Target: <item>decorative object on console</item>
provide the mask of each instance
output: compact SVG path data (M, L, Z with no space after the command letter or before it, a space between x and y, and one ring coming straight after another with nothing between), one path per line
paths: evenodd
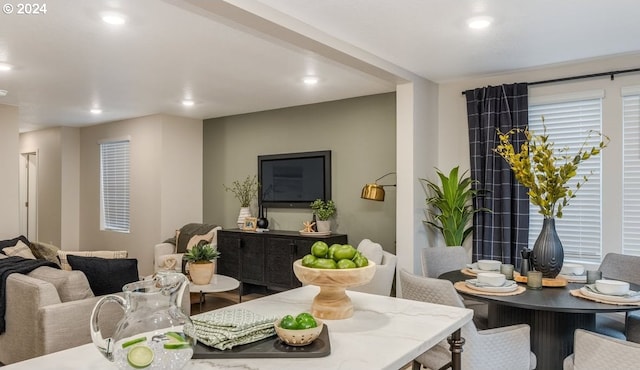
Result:
M195 246L182 256L189 264L188 269L190 277L194 284L199 285L208 285L215 271L215 260L220 257L221 253L213 245L204 243Z
M396 187L396 184L378 184L377 182L385 177L397 173L395 172L390 172L376 179L373 183L369 183L364 186L361 193L361 199L380 201L384 201L385 197L385 192L384 187Z
M302 223L304 227L302 231L302 232L307 233L309 233L314 232L313 228L316 222L306 221Z
M259 185L256 175L252 176L249 175L241 182L237 180L233 181L230 188L223 184L225 190L233 193L235 197L240 203L241 207L237 222L239 228L242 228L246 217L251 217L250 209L249 208L253 199L257 197Z
M471 235L473 228L471 224L474 213L482 211L490 211L486 209L474 209L471 203L472 197L477 196L479 192L471 187L473 181L467 174L467 170L458 177L459 167L457 166L451 169L448 176L436 169L441 185L424 178L419 179L423 185L424 189L427 194L426 203L428 207L428 213L431 219L424 222L440 231L444 238L445 245L450 246L462 246L465 240Z
M317 199L310 204L313 213L317 219L316 222L316 227L318 232L324 232L322 233L330 232L331 226L329 219L335 214L336 210L335 204L333 200L329 200L325 201L321 199Z
M243 225L242 230L249 231L255 231L257 227L257 218L253 217L246 217Z
M577 191L588 181L588 175L584 175L582 180L577 180L574 191L567 184L577 173L578 167L581 163L598 154L607 146L610 140L607 136L597 132L589 132L583 144L575 154L568 154L568 148L559 149L557 153L554 149L554 143L550 141L544 125L544 116L542 119L544 130L542 135L536 135L527 129L513 129L505 133L498 131L500 144L493 150L509 164L517 181L527 188L531 204L539 207L539 213L545 217L542 229L538 238L534 244L532 255L533 268L543 273L544 277L555 278L561 270L564 257L563 248L555 228L555 218L562 218L563 210L576 195ZM509 137L522 133L526 139L517 154ZM590 148L586 147L594 141L594 136L598 136L599 142Z

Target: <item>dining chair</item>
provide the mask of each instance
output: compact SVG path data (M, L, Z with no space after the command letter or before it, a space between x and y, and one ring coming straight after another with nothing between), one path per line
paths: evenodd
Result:
M605 335L600 334L581 329L576 329L574 336L574 353L565 358L563 365L563 370L571 370L575 369L588 370L613 369L637 369L640 362L640 344L622 340Z
M467 252L464 247L458 246L438 246L436 247L427 247L422 249L421 254L421 263L423 276L433 278L437 278L443 273L455 270L460 270L467 267ZM474 310L474 321L477 327L481 329L488 329L488 304L477 300L461 297L465 307Z
M526 370L535 369L537 361L534 353L530 349L530 326L523 324L478 331L472 320L461 328L461 335L465 340L462 355L462 368L467 369L493 369ZM464 308L463 302L450 281L430 278L412 274L403 269L399 272L400 284L400 294L402 298ZM430 369L440 369L450 361L451 357L448 343L443 341L419 356L414 360L412 366L414 370L419 369L423 366Z
M635 342L640 344L640 310L627 312L626 314L618 313L601 313L596 315L596 332L606 335ZM640 286L640 256L636 256L613 253L607 253L604 258L599 268L602 273L602 278L625 281L635 285Z

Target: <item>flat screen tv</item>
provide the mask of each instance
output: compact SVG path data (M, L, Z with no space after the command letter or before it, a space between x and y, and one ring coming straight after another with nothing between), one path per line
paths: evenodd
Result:
M331 199L331 150L309 152L265 155L258 156L258 178L260 185L258 196L260 206L266 208L309 208L310 203L319 198L325 200Z

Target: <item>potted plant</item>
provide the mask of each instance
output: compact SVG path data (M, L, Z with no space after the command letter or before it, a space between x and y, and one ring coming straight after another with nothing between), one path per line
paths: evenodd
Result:
M199 285L208 285L215 271L215 260L220 257L220 253L212 244L206 243L202 243L194 246L182 256L189 264L189 275L194 284Z
M248 175L245 180L241 182L237 180L233 181L231 186L229 187L223 184L225 190L233 193L236 199L240 201L241 208L237 220L238 228L242 228L246 217L251 217L250 204L257 197L257 193L259 186L256 175L252 176Z
M325 201L321 199L317 199L310 204L312 211L316 218L316 224L318 232L330 232L330 218L334 215L336 211L336 207L334 201L330 200Z
M562 245L555 228L555 218L562 218L563 210L576 195L577 191L588 181L588 174L575 182L575 191L567 183L577 174L578 166L583 162L598 154L609 144L610 138L598 132L590 132L576 153L568 153L569 148L563 148L556 151L544 125L544 117L542 117L544 129L542 135L536 135L527 129L512 129L505 133L498 131L499 143L494 150L499 155L509 164L517 181L527 188L530 202L539 208L539 212L544 217L542 229L539 236L534 244L531 256L533 266L536 270L541 271L546 278L555 278L562 268L564 254ZM517 152L510 140L512 135L523 134L526 139ZM599 136L598 144L589 148L588 144L593 142L592 136Z
M470 177L466 176L467 171L463 172L461 176L458 175L459 167L457 166L450 171L448 176L436 169L437 174L440 180L440 185L427 179L420 179L427 194L426 202L430 219L423 222L437 229L443 235L446 246L462 246L465 240L470 236L473 229L472 220L474 213L480 211L474 209L471 203L472 197L476 195L477 191L471 188L472 181Z

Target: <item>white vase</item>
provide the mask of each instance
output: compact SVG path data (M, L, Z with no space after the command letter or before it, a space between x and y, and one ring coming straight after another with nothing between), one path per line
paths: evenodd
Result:
M238 228L242 229L244 225L245 219L247 217L251 217L251 214L250 207L241 207L237 221Z
M331 222L330 220L317 220L316 223L317 231L320 232L330 232Z

